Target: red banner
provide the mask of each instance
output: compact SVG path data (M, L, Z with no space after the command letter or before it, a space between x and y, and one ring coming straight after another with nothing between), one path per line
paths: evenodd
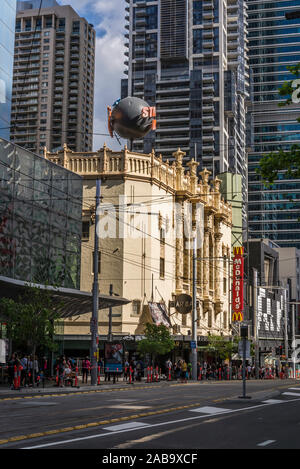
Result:
M243 321L243 286L244 268L243 247L233 247L233 274L232 297L232 321Z

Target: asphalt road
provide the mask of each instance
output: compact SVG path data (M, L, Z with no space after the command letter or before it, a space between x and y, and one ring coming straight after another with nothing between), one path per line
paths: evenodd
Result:
M247 381L247 393L252 399L239 399L242 392L242 382L221 382L176 384L162 383L150 385L141 384L113 389L90 390L67 395L51 394L7 396L0 398L0 449L14 448L43 449L67 449L71 450L90 449L105 450L105 454L136 449L157 449L181 450L192 449L281 448L299 448L300 410L300 383L293 381Z

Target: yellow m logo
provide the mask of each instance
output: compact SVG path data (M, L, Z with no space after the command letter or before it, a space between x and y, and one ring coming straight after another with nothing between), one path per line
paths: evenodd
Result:
M241 312L234 312L232 315L232 319L233 323L235 321L243 321L243 313Z
M234 256L243 255L243 248L242 246L238 246L233 248L233 252Z

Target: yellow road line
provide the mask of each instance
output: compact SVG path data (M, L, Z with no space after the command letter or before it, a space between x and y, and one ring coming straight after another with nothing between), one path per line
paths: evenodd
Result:
M84 429L88 429L92 427L96 427L113 423L115 423L127 420L133 420L138 418L162 414L171 412L190 408L195 407L200 405L200 403L195 403L190 405L180 406L154 411L131 415L130 416L115 418L79 425L71 427L67 427L59 429L45 431L45 432L34 433L30 434L11 437L4 440L0 440L0 445L20 441L27 439L31 439L58 434L60 433L67 432Z
M64 393L48 394L44 395L44 394L29 396L12 397L6 398L0 398L0 402L5 401L19 400L26 399L31 399L49 397L57 397L76 396L86 394L90 394L121 391L136 390L158 388L162 386L141 386L143 387L125 388L120 388L101 390L96 390L84 391L76 392L76 391L68 393Z

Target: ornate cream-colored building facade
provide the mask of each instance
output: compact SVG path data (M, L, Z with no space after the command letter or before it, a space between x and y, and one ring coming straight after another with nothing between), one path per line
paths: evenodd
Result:
M183 167L184 152L179 149L173 154L175 161L171 164L153 151L149 154L131 152L126 147L120 151L112 151L105 145L98 152L76 153L65 147L56 153L50 153L45 149L44 156L51 161L81 175L83 179L83 231L81 257L81 290L91 291L93 280L93 252L94 248L96 179L101 179L101 223L99 229L99 283L101 293L108 294L111 283L114 293L131 300L130 304L114 309L112 333L120 335L138 335L143 333L143 327L150 317L148 302L164 304L169 316L174 335L188 335L192 329L191 314L183 315L176 312L174 306L175 296L181 293L192 294L192 232L185 229L187 224L178 224L188 205L190 209L189 226L197 227L200 241L197 245L197 319L198 335L219 334L230 335L230 272L232 207L221 198L219 178L209 181L210 172L205 169L200 173L201 178L197 177L197 163L192 160L188 163L189 171ZM83 315L79 319L66 321L64 333L76 336L90 334L90 315ZM108 310L99 311L99 334L108 334Z

